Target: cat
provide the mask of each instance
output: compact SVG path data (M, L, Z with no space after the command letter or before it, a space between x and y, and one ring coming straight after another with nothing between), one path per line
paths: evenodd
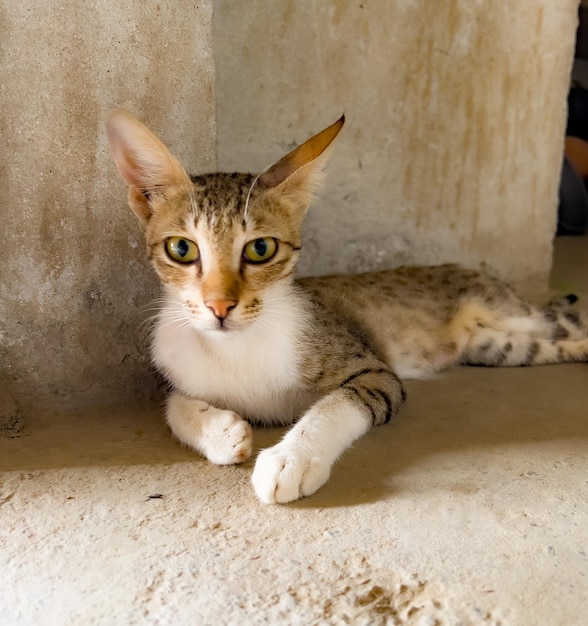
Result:
M406 397L401 380L429 377L453 365L520 366L588 360L588 313L572 311L573 295L539 307L520 298L511 288L486 274L454 265L403 268L364 274L294 279L294 271L301 248L301 226L314 190L321 182L330 147L344 125L344 117L293 150L260 175L221 173L189 176L163 143L130 113L119 109L110 112L106 128L114 160L129 189L128 203L144 227L148 256L162 283L164 296L152 343L153 362L174 388L167 400L166 417L174 436L216 464L243 463L252 454L252 424L293 426L276 446L260 451L255 463L251 484L263 503L286 503L314 493L328 480L335 460L372 426L386 423L397 413Z

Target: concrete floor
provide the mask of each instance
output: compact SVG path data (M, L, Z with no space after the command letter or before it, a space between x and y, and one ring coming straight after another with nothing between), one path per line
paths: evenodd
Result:
M460 368L436 380L408 384L409 400L395 423L371 431L340 460L329 483L312 497L288 506L262 506L254 497L249 481L253 460L236 467L214 467L172 440L157 408L38 416L28 437L0 440L0 621L3 625L272 624L566 625L587 624L588 601L588 371L585 364L520 369ZM558 240L553 285L558 291L588 293L588 238ZM258 448L276 442L282 430L256 431Z

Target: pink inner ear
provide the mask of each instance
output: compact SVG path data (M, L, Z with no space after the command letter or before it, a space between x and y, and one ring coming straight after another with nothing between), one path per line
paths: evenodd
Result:
M187 176L183 169L170 153L164 144L140 122L127 112L115 109L111 113L107 123L107 133L112 153L117 166L123 178L128 185L143 190L150 190L178 183L184 180Z
M107 132L111 150L113 157L119 171L126 183L137 187L141 187L141 182L138 175L138 169L128 144L115 119L111 119L107 124Z
M141 189L145 188L145 181L142 180L139 174L139 170L133 157L127 152L123 150L118 164L121 174L128 185L132 185Z

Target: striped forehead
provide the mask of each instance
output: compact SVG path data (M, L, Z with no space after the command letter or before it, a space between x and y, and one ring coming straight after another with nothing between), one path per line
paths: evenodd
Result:
M217 173L192 177L193 187L191 195L192 215L195 226L202 222L210 229L214 231L227 229L236 223L242 223L246 199L254 176L249 174L231 174Z

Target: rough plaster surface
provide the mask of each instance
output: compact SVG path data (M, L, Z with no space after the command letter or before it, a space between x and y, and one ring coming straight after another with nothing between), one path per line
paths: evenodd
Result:
M17 436L25 427L24 421L18 405L13 395L8 386L0 380L0 436Z
M221 169L259 170L346 112L348 123L335 148L324 193L309 215L301 273L351 272L417 262L460 261L470 266L486 263L508 279L545 284L550 265L566 112L566 97L575 39L577 1L525 0L521 2L475 2L459 0L438 3L427 0L340 0L333 2L253 0L245 12L235 1L217 0L214 11L218 109L218 156Z
M340 459L330 482L312 497L288 506L263 506L255 500L249 480L253 461L234 467L214 467L173 441L154 408L112 412L46 413L28 437L0 440L0 612L4 626L69 624L115 626L192 624L218 626L239 624L298 625L366 625L462 626L583 625L588 611L588 440L586 364L512 369L460 368L436 380L408 384L408 401L396 422L371 431ZM566 241L567 266L556 265L553 286L588 296L588 239ZM273 444L283 434L281 428L255 432L257 448Z
M215 168L215 115L211 1L138 2L98 0L94 2L5 0L0 7L2 99L0 130L5 162L0 173L2 226L0 230L0 367L16 394L34 405L84 400L111 403L150 393L144 337L138 326L147 316L144 309L159 290L154 276L147 265L140 227L126 205L126 189L110 159L104 131L104 114L113 106L125 106L158 130L188 167L197 170Z

